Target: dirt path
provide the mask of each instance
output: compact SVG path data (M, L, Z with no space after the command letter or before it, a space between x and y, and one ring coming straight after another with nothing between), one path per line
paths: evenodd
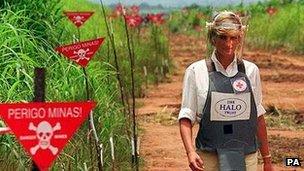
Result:
M176 119L179 111L181 99L182 85L183 74L187 66L193 62L200 59L204 53L204 42L200 39L183 35L175 35L171 37L170 46L170 53L175 63L176 69L169 82L150 87L149 91L146 97L138 100L144 105L137 111L138 115L139 125L142 130L140 133L140 155L144 160L144 170L161 171L180 171L189 170L186 156L180 136L178 124ZM280 107L287 107L286 102L290 103L297 102L292 106L298 109L304 109L304 101L299 99L304 99L304 93L293 93L296 95L290 96L291 90L283 92L284 98L280 98L278 102L272 102L278 97L273 97L272 92L277 91L281 92L287 87L283 87L280 83L285 82L278 77L274 77L267 69L271 63L272 58L269 58L268 54L254 54L249 52L244 54L249 56L249 60L257 62L261 70L262 79L265 80L263 86L267 92L266 99L264 104L268 105L273 103L281 105ZM304 63L301 59L303 65L298 65L297 71L291 72L299 75L294 76L300 81L293 82L283 86L287 86L298 85L297 91L304 92L304 78L303 71L304 67ZM289 138L300 137L304 137L304 131L299 132L285 131L275 129L269 131L269 135L276 135L285 136ZM293 60L288 66L284 63L280 65L278 63L278 68L292 69ZM283 163L275 165L276 170L296 170L283 167ZM194 136L198 129L197 124L194 128ZM281 75L286 73L279 71Z

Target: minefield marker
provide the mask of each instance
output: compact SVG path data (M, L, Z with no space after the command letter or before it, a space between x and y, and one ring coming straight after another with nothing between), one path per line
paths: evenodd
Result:
M82 26L82 25L95 13L90 11L86 12L75 12L65 11L64 13L73 24L78 28Z

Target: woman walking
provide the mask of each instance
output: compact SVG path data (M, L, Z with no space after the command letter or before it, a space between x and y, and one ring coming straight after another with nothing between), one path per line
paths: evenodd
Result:
M195 62L188 67L185 72L184 81L182 104L179 116L180 129L181 135L188 158L189 166L192 170L219 171L257 171L257 151L259 150L263 159L264 171L272 171L271 156L269 152L266 127L264 117L265 110L262 105L262 98L260 77L258 67L254 64L248 61L244 60L236 53L239 49L245 28L240 19L237 15L231 12L224 11L216 14L211 23L207 23L209 43L215 48L210 58ZM195 140L195 147L193 146L192 137L192 127L195 122L199 122L199 130Z

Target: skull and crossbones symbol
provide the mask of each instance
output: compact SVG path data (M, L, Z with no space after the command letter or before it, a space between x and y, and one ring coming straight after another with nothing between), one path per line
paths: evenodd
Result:
M74 58L78 57L79 58L75 60L78 62L80 61L78 60L85 60L83 59L87 60L91 59L85 56L88 54L89 50L89 48L85 49L87 50L81 49L77 50L79 51L74 51L75 56L71 57Z
M33 155L35 155L38 149L44 149L42 150L49 149L52 153L54 155L56 155L58 152L58 148L51 145L51 142L50 142L53 136L55 131L61 130L61 126L60 123L58 123L53 127L52 128L51 124L46 121L43 121L39 123L37 127L31 122L29 125L28 129L34 131L36 131L36 135L38 139L38 144L30 149L30 153Z
M74 20L75 25L77 23L83 24L83 21L81 21L85 18L82 16L74 16L75 22Z

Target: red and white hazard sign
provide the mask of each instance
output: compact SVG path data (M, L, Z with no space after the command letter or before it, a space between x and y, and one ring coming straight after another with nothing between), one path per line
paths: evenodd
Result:
M65 11L64 13L69 19L71 21L79 28L81 26L92 16L94 12L71 12Z
M57 51L61 53L68 58L74 61L83 67L85 67L94 55L104 40L104 38L99 38L97 39L91 40L68 45L61 46L56 48L56 52Z
M96 103L91 101L85 102L62 102L58 103L54 102L48 103L40 103L35 102L31 103L22 103L0 104L0 116L9 127L19 141L38 166L40 170L48 170L52 163L75 132L87 117L90 112L96 105Z

